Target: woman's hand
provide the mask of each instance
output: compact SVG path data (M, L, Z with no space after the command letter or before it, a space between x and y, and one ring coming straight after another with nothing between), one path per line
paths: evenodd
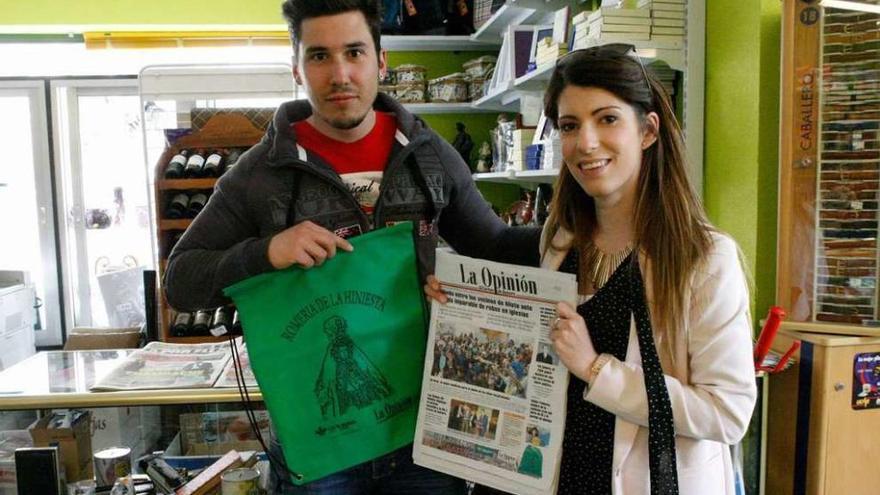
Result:
M573 375L586 382L589 376L591 367L597 356L584 320L571 305L565 302L560 302L557 306L558 316L551 325L550 338L557 354L562 362Z
M435 300L445 305L448 301L448 298L441 288L441 285L438 279L432 274L427 277L424 287L424 291L428 300Z

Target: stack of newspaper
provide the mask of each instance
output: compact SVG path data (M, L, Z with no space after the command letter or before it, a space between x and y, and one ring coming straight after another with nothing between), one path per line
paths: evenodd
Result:
M650 39L656 41L661 41L669 43L673 43L675 47L683 46L685 33L686 11L686 0L639 0L638 8L649 10L651 15L651 22Z
M432 307L420 405L413 450L414 461L418 464L511 493L523 495L555 493L565 418L568 372L555 353L549 339L550 323L555 319L557 302L576 300L576 281L572 274L483 261L438 251L435 273L449 299L445 306L434 302Z
M107 390L176 389L187 388L237 387L236 363L239 363L238 372L247 387L257 387L243 340L240 336L236 341L239 361L233 360L229 342L194 344L176 344L160 342L151 342L146 346L131 353L118 365L101 378L90 389L94 391Z

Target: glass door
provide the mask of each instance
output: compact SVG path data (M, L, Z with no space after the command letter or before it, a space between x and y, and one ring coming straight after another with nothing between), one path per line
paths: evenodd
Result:
M136 325L143 322L143 287L139 271L153 268L147 176L144 161L141 113L136 80L132 78L100 79L52 80L53 108L57 109L56 126L58 138L56 148L62 170L61 191L64 208L62 240L66 270L65 285L70 303L68 314L76 326L95 326L100 327ZM113 272L133 272L123 277L103 277ZM120 324L119 314L124 314L126 319Z
M52 196L52 168L50 160L45 84L43 80L1 80L0 85L0 134L3 138L4 159L0 162L0 230L6 237L0 244L0 270L26 272L24 278L34 286L37 298L36 305L35 341L37 346L60 346L64 334L59 290L60 282L56 244L56 219Z

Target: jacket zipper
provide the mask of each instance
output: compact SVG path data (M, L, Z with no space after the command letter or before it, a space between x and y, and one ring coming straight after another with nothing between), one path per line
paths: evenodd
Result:
M413 153L417 145L421 145L427 138L417 137L408 143L386 168L383 174L383 185L385 178L391 176L391 172L399 168L406 158ZM380 185L380 190L373 213L374 228L380 217L379 215L382 208L386 188ZM434 201L428 196L427 201ZM419 227L415 226L416 230Z

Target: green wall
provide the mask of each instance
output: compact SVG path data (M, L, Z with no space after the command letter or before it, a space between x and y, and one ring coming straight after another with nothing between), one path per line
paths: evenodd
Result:
M776 215L779 115L779 39L781 4L778 0L707 0L706 27L706 58L704 200L709 216L718 227L732 235L739 243L754 279L753 308L756 319L761 318L775 299Z
M281 0L155 0L148 1L130 0L78 0L69 1L47 0L1 0L0 5L0 24L32 24L41 25L64 24L131 24L135 25L154 24L276 24L282 29L284 23L280 13Z

